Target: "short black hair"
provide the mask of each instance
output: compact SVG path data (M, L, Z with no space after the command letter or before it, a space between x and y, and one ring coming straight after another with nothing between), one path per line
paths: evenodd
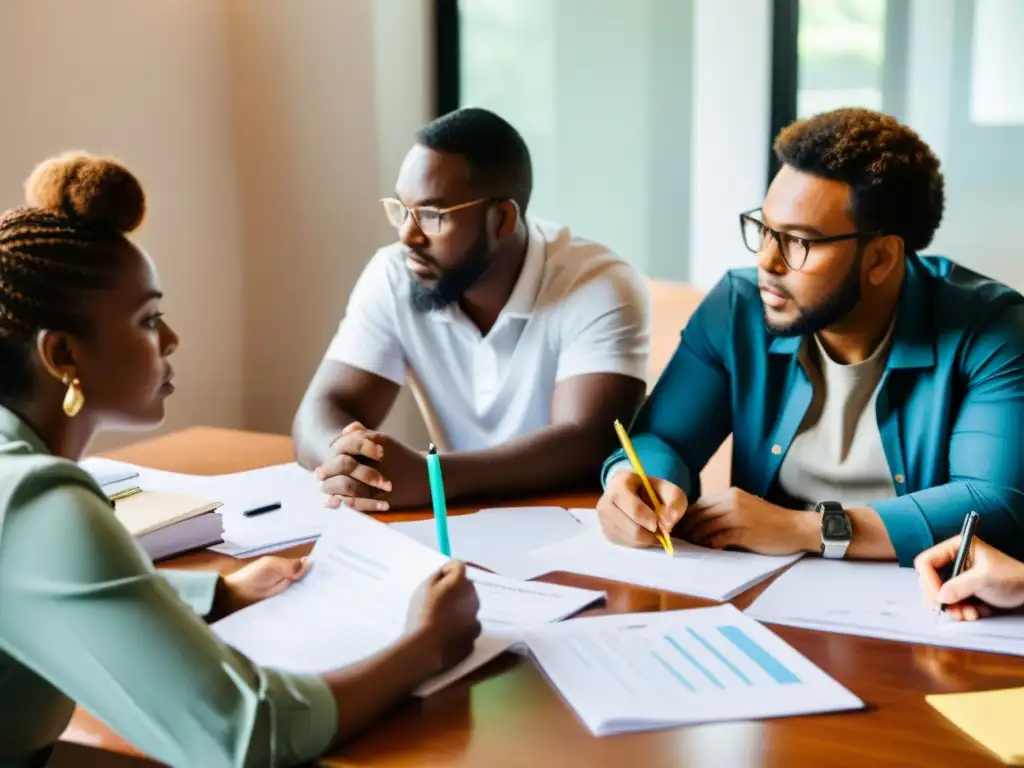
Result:
M526 212L532 190L532 168L529 150L521 135L512 125L496 114L482 108L466 107L447 114L433 121L417 132L416 141L431 150L458 155L465 159L469 169L471 183L487 196L513 199L518 204L522 213Z
M928 246L941 222L944 209L944 183L939 160L925 142L912 130L889 115L861 108L842 108L794 122L779 133L773 147L779 161L798 170L849 184L852 189L850 215L859 231L876 231L901 237L907 252L916 253Z

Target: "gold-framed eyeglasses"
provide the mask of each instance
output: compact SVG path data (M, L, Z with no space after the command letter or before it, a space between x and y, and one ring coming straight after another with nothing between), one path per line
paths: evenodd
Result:
M760 207L739 214L742 237L745 245L751 252L757 254L764 250L772 238L776 241L782 259L789 268L795 271L801 270L806 263L810 249L815 246L837 242L849 239L857 239L862 242L883 234L879 231L865 232L855 232L832 236L808 238L796 236L786 232L773 229L752 215L761 211Z
M397 229L401 229L411 215L424 234L440 234L445 222L449 220L452 213L490 201L494 198L482 198L452 206L441 208L433 206L405 206L400 200L393 198L382 198L381 202L384 208L389 223Z

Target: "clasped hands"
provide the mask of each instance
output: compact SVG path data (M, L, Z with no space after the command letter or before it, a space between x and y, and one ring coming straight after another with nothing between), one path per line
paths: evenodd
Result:
M806 512L782 508L737 488L703 497L691 505L680 487L664 479L648 478L660 503L660 513L656 516L651 501L646 498L639 476L632 472L620 471L611 477L597 507L600 524L606 537L617 544L633 547L649 547L657 544L656 534L659 530L698 545L718 549L733 547L770 555L782 555L812 550L820 545L816 518Z
M369 430L359 422L351 422L331 445L332 455L314 471L327 498L327 507L338 508L343 504L357 511L370 512L383 512L392 508L427 505L430 497L425 453L418 452L386 434Z

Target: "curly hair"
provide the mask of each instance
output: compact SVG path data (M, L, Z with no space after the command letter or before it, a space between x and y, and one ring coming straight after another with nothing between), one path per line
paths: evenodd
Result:
M843 108L794 122L782 130L772 146L779 162L801 171L848 184L851 188L850 215L859 230L895 235L902 238L906 252L916 253L928 246L941 221L944 208L944 183L939 160L925 142L912 130L891 116L865 109Z
M82 291L110 286L121 269L125 235L138 227L146 212L145 195L136 177L116 160L76 151L67 153L38 164L25 183L27 205L0 214L0 401L8 402L29 396L33 385L31 354L36 335L41 329L79 333L87 332L90 326L80 307Z

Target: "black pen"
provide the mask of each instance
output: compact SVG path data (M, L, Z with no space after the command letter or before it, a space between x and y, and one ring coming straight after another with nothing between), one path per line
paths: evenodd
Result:
M281 508L282 504L280 503L272 503L267 505L243 512L243 516L250 517L273 511Z
M973 540L980 517L976 511L971 510L965 518L962 527L960 545L954 562L949 580L955 578L961 574L966 567L971 545ZM946 604L940 604L940 611L946 611Z

